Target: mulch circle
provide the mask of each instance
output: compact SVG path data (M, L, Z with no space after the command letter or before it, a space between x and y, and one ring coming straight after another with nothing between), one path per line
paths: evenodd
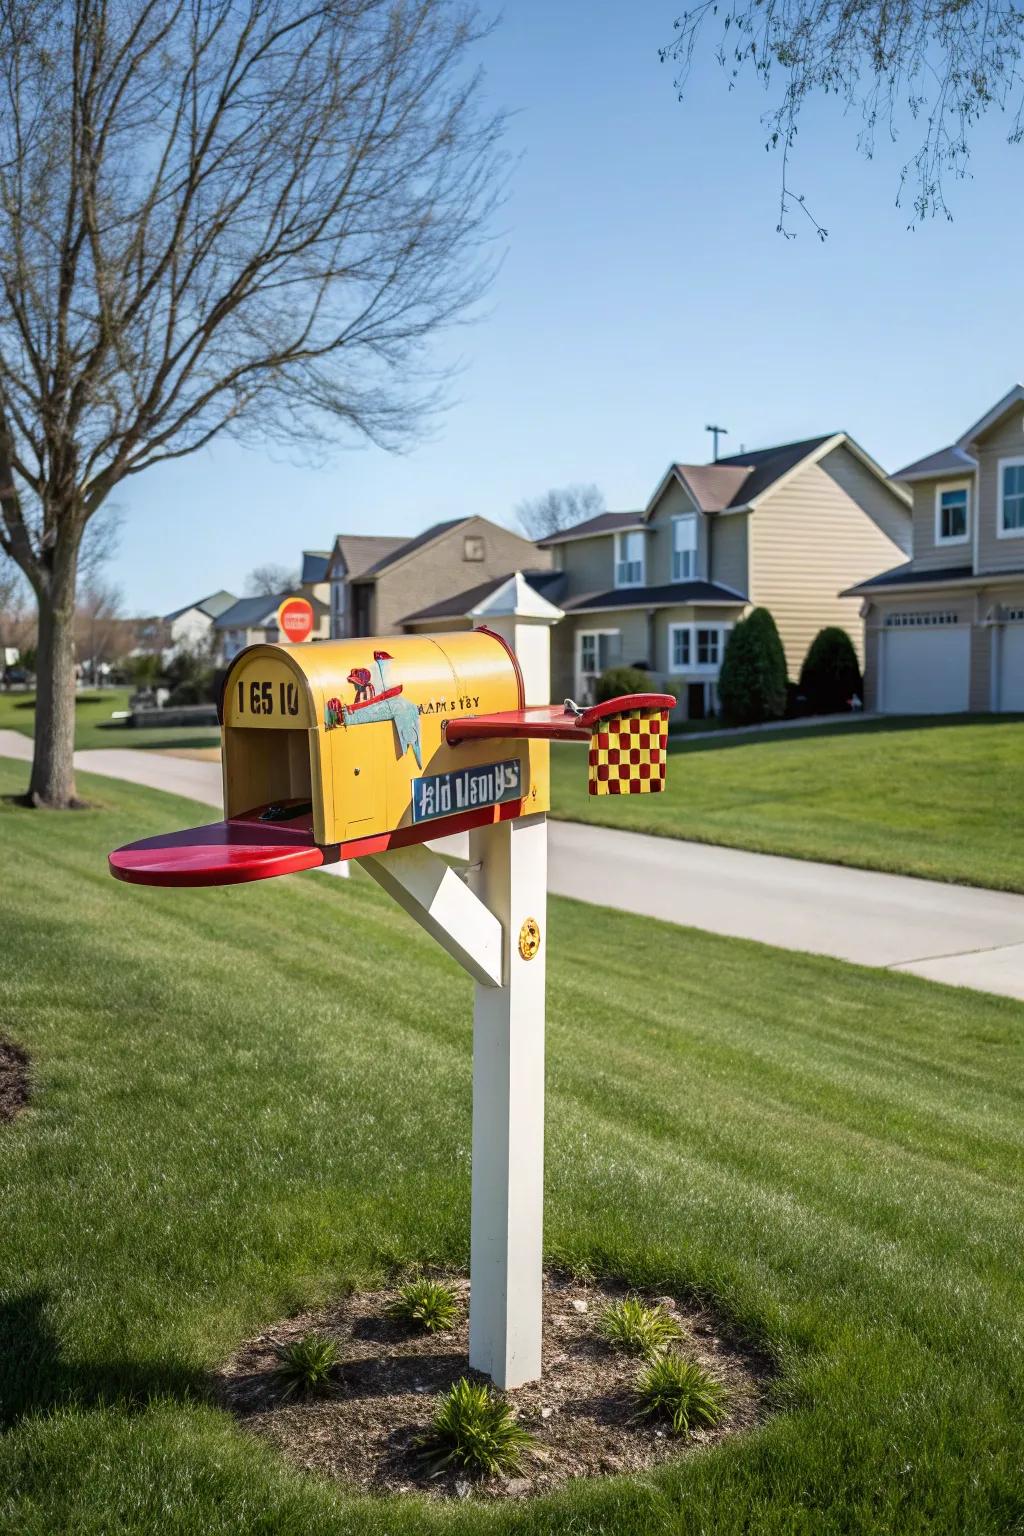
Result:
M615 1282L583 1283L563 1273L545 1274L542 1380L501 1394L513 1405L522 1424L536 1437L538 1455L525 1457L520 1474L476 1480L461 1471L430 1478L419 1464L417 1438L429 1427L438 1396L462 1376L474 1377L467 1364L469 1283L462 1277L440 1275L459 1297L460 1313L456 1327L435 1336L386 1318L395 1289L356 1293L323 1310L283 1321L242 1346L216 1377L218 1399L252 1429L300 1467L375 1493L417 1493L440 1497L526 1497L549 1493L570 1478L640 1473L753 1427L765 1417L764 1386L771 1373L769 1362L724 1337L709 1312L664 1296L642 1295L669 1308L685 1332L678 1351L706 1368L729 1389L728 1416L720 1426L677 1438L666 1423L635 1423L634 1385L643 1363L602 1340L597 1323L604 1307L628 1293ZM274 1376L275 1347L314 1331L337 1341L342 1361L332 1395L305 1399L285 1398Z
M26 1052L12 1042L0 1039L0 1123L11 1122L27 1104L29 1096L29 1059Z

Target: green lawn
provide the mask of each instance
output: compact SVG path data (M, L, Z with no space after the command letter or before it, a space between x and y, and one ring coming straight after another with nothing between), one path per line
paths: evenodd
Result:
M780 732L758 737L709 734L671 742L666 791L658 796L589 797L584 750L568 746L557 748L553 758L553 814L565 819L600 823L648 833L1014 891L1024 891L1024 850L1016 830L1020 825L1020 787L1024 773L1024 720L1007 716L965 719L898 720Z
M135 729L111 718L112 713L128 708L129 689L111 688L84 692L78 695L76 702L76 748L127 747L150 750L171 747L199 747L220 744L220 733L217 727L178 727ZM30 737L34 734L35 698L32 693L0 692L0 728L17 730Z
M82 780L94 810L57 817L0 803L0 1029L32 1051L36 1088L31 1109L0 1136L0 1529L8 1536L239 1536L529 1532L545 1536L740 1536L1003 1536L1024 1529L1024 1279L1020 1259L1024 1162L1024 1011L1018 1004L556 901L551 914L547 1249L549 1257L712 1300L728 1324L768 1350L780 1365L774 1416L763 1428L645 1479L578 1487L533 1507L370 1501L292 1470L208 1402L205 1373L240 1342L277 1317L413 1260L463 1264L468 1252L470 983L364 876L344 882L313 873L244 888L186 892L141 891L110 880L103 855L112 844L209 815L196 805L100 778ZM20 788L18 765L0 763L0 793Z

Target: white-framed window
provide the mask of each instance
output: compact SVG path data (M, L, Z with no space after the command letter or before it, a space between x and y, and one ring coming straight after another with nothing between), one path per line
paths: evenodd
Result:
M969 536L970 487L967 482L953 486L938 486L936 490L935 511L935 543L942 545L967 543Z
M615 534L615 586L619 587L644 585L644 535L642 531L635 530Z
M1024 621L1024 608L1010 608L1005 610L1004 617L1005 621L1010 622L1019 622Z
M334 579L331 583L331 638L345 638L346 590L347 583L342 579Z
M728 634L732 624L669 624L668 672L704 673L717 672L720 667Z
M1024 457L999 459L998 468L998 511L997 534L1000 538L1015 537L1024 537Z
M917 612L896 612L888 614L885 619L885 627L890 628L919 627L931 627L955 625L960 622L958 613L949 611L921 611Z
M578 633L579 653L579 671L582 676L597 676L621 660L621 633L617 628L606 630L582 631Z
M697 514L683 514L672 519L672 578L674 582L692 580L697 577Z

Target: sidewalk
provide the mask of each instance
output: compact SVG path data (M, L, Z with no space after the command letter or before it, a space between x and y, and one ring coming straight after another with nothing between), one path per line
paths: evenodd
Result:
M552 893L723 934L868 965L909 971L932 980L1024 999L1024 896L551 820L549 824L549 887ZM76 768L182 795L220 810L221 800L220 765L131 749L98 749L75 753ZM18 733L0 730L0 755L30 759L31 741ZM464 839L448 839L441 845L448 854L465 856Z

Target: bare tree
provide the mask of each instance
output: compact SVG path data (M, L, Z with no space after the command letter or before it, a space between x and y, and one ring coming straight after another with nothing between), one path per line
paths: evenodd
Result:
M34 626L28 614L28 589L20 571L11 561L0 556L0 677L2 677L6 662L5 653L8 648L20 650L31 641L34 630Z
M425 362L424 345L437 328L460 318L485 288L490 270L485 241L501 180L500 120L483 112L469 56L482 31L474 12L455 0L0 0L0 548L19 564L33 588L39 609L39 689L30 795L37 805L66 806L73 801L73 627L76 577L83 531L119 483L155 464L195 452L223 432L250 441L316 445L349 432L390 446L408 439L442 386Z
M828 235L789 183L789 164L804 102L815 93L835 94L859 119L858 147L871 159L880 131L895 140L905 125L917 141L902 170L897 203L910 181L916 218L949 213L944 192L944 176L963 177L968 165L970 132L991 107L1009 113L1008 140L1018 143L1024 131L1024 76L1021 71L1024 11L1010 0L908 0L892 5L880 0L736 0L720 8L716 0L702 0L676 20L676 38L659 53L677 67L675 83L682 98L700 35L711 17L718 22L716 52L732 86L749 66L775 101L763 119L770 149L779 148L782 159L779 231L791 237L790 218L796 212L808 217L821 239Z
M562 488L552 489L537 497L523 501L516 507L516 516L530 538L536 540L574 525L605 510L605 498L596 484L575 484Z
M82 584L76 607L75 636L78 659L88 662L90 682L96 684L100 667L120 659L122 653L132 648L135 628L124 619L122 593L117 587L94 575Z
M249 595L273 595L291 590L299 585L299 575L297 571L274 564L267 564L253 568L246 580L246 590Z

